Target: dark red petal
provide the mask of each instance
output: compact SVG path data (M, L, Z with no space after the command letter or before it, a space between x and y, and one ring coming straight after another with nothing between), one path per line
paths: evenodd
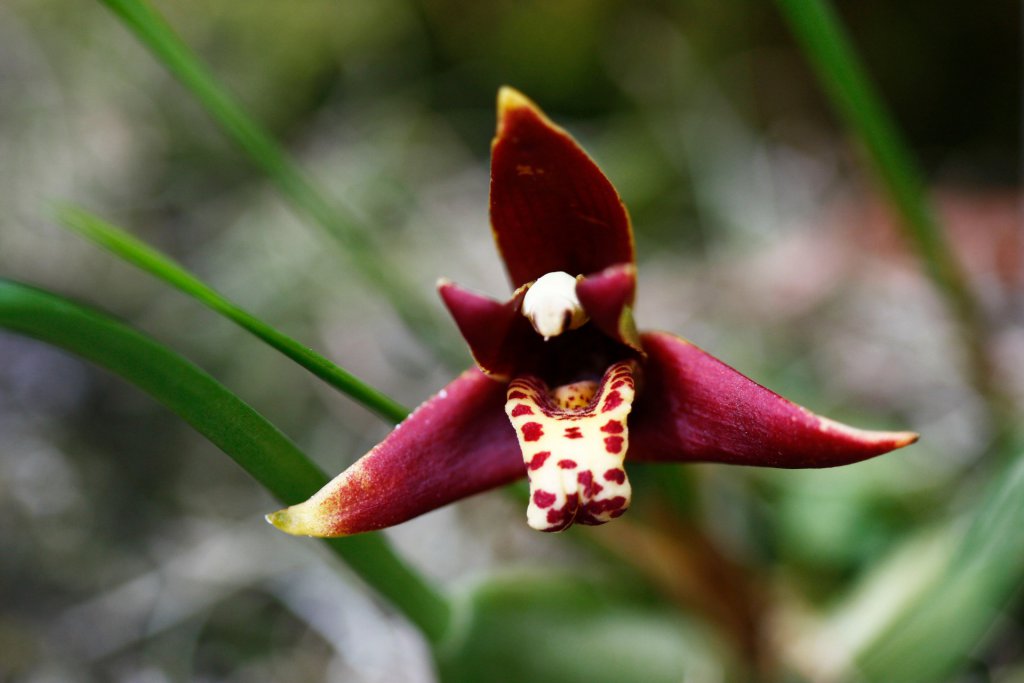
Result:
M498 131L492 146L490 205L491 222L496 241L514 286L518 287L549 272L563 271L575 275L598 272L612 265L634 262L634 247L629 217L615 189L597 166L568 133L554 124L528 99L513 89L504 86L498 95Z
M443 279L438 286L439 293L467 343L476 362L483 371L498 378L509 379L513 375L521 361L521 356L538 344L537 335L520 311L524 292L518 290L509 301L503 303L464 289Z
M636 287L636 270L634 264L620 264L608 268L596 274L588 275L577 283L576 294L592 323L608 336L637 350L642 352L640 341L633 318L632 310Z
M422 405L383 441L307 501L268 516L268 521L292 534L318 536L345 536L395 525L457 500L510 482L525 476L525 468L515 434L504 412L506 386L474 369L467 371Z
M641 336L647 355L643 392L636 404L630 421L631 439L630 460L665 461L714 461L734 464L786 468L831 467L860 461L910 444L918 439L912 432L886 432L859 430L818 416L768 390L686 341L664 333L648 333Z

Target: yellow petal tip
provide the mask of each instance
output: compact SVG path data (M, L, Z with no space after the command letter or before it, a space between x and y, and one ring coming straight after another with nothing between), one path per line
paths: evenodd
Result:
M265 515L266 521L280 530L288 532L291 527L289 510L286 508Z
M281 531L292 535L303 536L324 536L322 525L315 515L311 514L306 505L297 505L265 515L265 520Z
M537 104L517 90L509 86L503 86L499 89L497 102L498 116L497 134L492 143L492 148L506 132L506 126L514 112L526 110L542 122L544 126L562 135L569 136L565 131L550 120Z
M497 103L499 119L504 117L508 112L514 109L521 108L538 109L536 105L528 98L519 91L509 86L502 86L499 90Z
M865 444L873 444L883 447L885 452L905 447L914 443L919 439L919 434L909 431L883 431L859 429L821 416L814 416L818 421L822 431L845 435L850 438Z
M918 433L912 432L899 432L894 435L894 440L896 444L896 448L901 448L915 443L919 440L920 436Z

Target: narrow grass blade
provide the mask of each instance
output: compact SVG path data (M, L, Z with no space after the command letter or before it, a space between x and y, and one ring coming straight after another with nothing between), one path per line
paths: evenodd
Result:
M327 477L276 427L200 368L146 336L100 312L38 289L0 278L0 327L61 347L121 376L161 402L234 459L241 467L283 503L289 505L303 501L327 483ZM359 576L417 625L432 642L440 641L447 628L451 609L446 599L395 554L385 539L377 533L327 541L332 551L347 563Z
M234 304L169 258L117 227L84 210L64 205L57 210L58 220L67 227L105 248L126 261L164 281L233 321L328 383L386 419L398 423L409 414L407 409L319 354L278 331Z
M997 441L1007 442L1013 430L1014 411L994 372L987 350L989 331L980 305L948 243L944 232L926 196L926 183L910 151L872 84L839 20L826 0L777 0L777 4L812 65L826 94L850 130L861 142L902 220L900 224L938 290L947 303L959 327L961 340L968 352L972 382L987 402L997 431Z
M328 198L327 194L305 175L285 151L244 109L215 78L161 16L144 0L100 0L110 9L135 33L138 38L207 110L214 120L274 182L293 207L313 221L339 242L348 255L350 264L364 280L384 295L406 325L446 360L454 360L452 351L444 341L452 336L441 327L423 291L412 283L399 268L393 265L372 238L372 232L350 212Z
M1011 608L1013 597L1024 583L1021 571L1024 563L1024 459L1018 457L1012 466L990 483L978 508L971 516L967 530L959 546L937 580L895 618L862 649L857 658L858 674L868 681L918 683L947 680L964 664L1003 611Z
M888 192L903 218L903 226L918 249L932 276L948 292L958 297L970 297L966 285L933 212L925 197L925 183L906 145L872 85L839 21L825 0L777 0L782 12L818 74L822 86L849 128L865 146Z

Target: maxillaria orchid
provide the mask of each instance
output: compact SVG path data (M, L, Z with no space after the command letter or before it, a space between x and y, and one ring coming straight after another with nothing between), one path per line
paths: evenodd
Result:
M634 246L629 216L613 186L576 142L519 92L503 87L498 98L498 131L492 147L490 210L493 232L515 290L509 302L501 303L441 280L439 290L477 363L417 409L383 441L307 501L269 515L267 520L288 533L318 536L343 536L391 526L459 499L529 476L531 494L526 520L535 529L558 532L574 523L601 524L624 513L631 494L623 460L667 462L708 461L781 468L831 467L860 461L915 442L916 433L860 430L820 417L764 388L681 338L658 332L638 334L631 317L635 288Z

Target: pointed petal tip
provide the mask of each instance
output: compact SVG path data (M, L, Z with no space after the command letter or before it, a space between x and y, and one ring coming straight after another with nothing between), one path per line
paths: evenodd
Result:
M921 438L918 433L906 431L907 432L883 432L882 434L888 439L891 446L891 450L894 450L906 447L915 443Z
M916 443L920 438L920 434L913 432L902 432L896 433L897 439L897 448L901 448Z
M866 446L870 446L877 450L878 455L908 446L918 441L920 437L918 433L907 431L888 431L866 430L850 426L825 417L815 416L819 421L822 431L845 436Z
M282 509L264 516L267 522L283 532L296 536L327 537L343 535L338 533L334 533L324 528L322 520L310 507L308 502Z
M891 450L900 449L915 443L921 438L918 433L907 431L899 432L875 432L879 441L887 441L891 446Z
M693 461L720 462L738 465L788 468L829 468L860 462L912 444L918 440L918 434L908 431L876 431L860 429L823 417L772 392L685 340L663 333L646 333L641 338L648 355L645 369L646 387L631 428L635 446L629 456L637 460L689 462Z
M285 508L265 515L265 520L274 527L286 533L293 533L294 526L292 522L292 518L290 512L290 508Z
M508 113L514 109L523 108L538 110L537 105L515 88L506 85L499 88L497 101L498 115L499 121Z
M499 89L497 101L497 127L496 134L492 142L492 151L502 137L508 136L510 130L517 125L516 121L528 120L533 119L540 122L543 127L558 136L563 136L572 139L567 132L551 120L547 115L535 102L519 91L509 86L503 86ZM519 116L515 115L521 112Z

